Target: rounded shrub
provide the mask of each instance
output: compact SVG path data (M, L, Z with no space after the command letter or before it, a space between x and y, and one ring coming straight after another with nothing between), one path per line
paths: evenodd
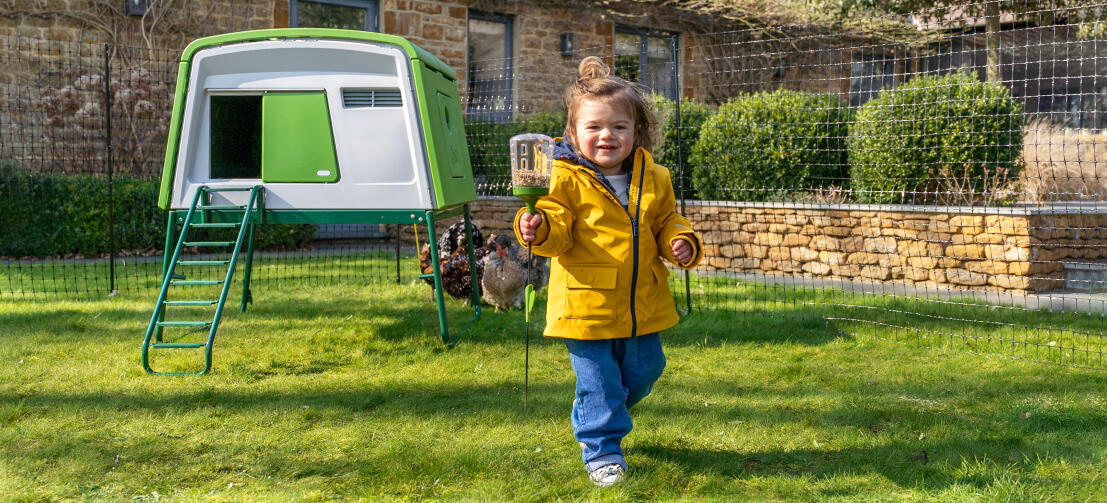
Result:
M1004 86L981 82L969 75L957 73L948 75L918 77L867 102L862 106L850 131L849 150L851 185L858 203L973 203L972 194L986 194L999 188L1003 181L1017 179L1019 165L1016 161L1022 148L1022 108Z
M723 105L703 123L699 138L692 151L693 185L700 198L707 199L758 201L789 198L816 188L844 185L848 174L846 142L851 113L847 105L832 95L782 90L741 96Z
M694 198L691 174L693 170L691 158L694 145L698 142L703 124L714 112L708 105L685 98L680 101L679 128L676 110L677 102L657 93L651 96L653 109L658 119L661 136L659 144L652 153L656 163L668 167L678 198L682 187L686 198ZM680 163L682 159L684 164L684 177L680 177Z

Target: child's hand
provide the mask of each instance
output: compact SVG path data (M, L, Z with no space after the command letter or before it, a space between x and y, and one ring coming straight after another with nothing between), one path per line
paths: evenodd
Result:
M535 213L523 212L519 218L519 224L520 232L525 242L532 242L535 238L537 229L541 225L542 221L541 213Z
M693 247L688 240L682 238L678 238L671 241L672 253L678 264L685 264L691 260L693 253Z

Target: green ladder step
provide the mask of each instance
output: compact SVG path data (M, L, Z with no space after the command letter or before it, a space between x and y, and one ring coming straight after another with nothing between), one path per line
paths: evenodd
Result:
M245 210L244 206L236 205L215 205L203 206L197 206L197 210Z
M206 347L207 343L154 343L149 346L156 348L199 348Z
M174 280L170 282L173 285L218 285L223 283L223 280Z
M180 260L176 263L179 265L188 266L204 266L225 265L229 264L230 260Z
M199 228L235 228L240 224L233 222L210 222L208 223L192 223L190 227Z
M165 301L165 306L205 306L217 304L218 300L179 300L177 301Z
M253 190L253 187L240 187L218 188L214 188L208 187L203 190L210 193L217 192L238 192L249 191Z
M157 323L158 326L167 327L205 327L211 325L211 321L162 321Z
M197 241L195 242L186 242L182 244L185 246L209 247L228 246L235 244L233 241Z

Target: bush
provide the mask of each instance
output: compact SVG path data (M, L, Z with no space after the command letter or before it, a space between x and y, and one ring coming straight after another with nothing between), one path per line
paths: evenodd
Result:
M1021 106L1002 85L980 82L969 75L959 73L943 76L926 76L916 78L867 102L859 111L849 139L852 187L857 201L871 203L972 203L975 195L993 193L1007 179L1017 179L1019 166L1016 162L1022 147L1022 123Z
M465 127L469 153L474 175L479 184L488 184L491 188L478 187L478 193L483 195L498 191L507 196L510 185L510 162L509 141L512 136L524 133L539 133L554 137L562 136L565 125L565 116L553 113L535 113L511 122L495 122L485 117L470 117L466 119Z
M44 257L74 253L93 256L110 251L108 187L107 179L88 176L41 174L9 170L0 179L0 190L4 195L0 200L0 213L5 215L0 226L0 255ZM155 217L156 188L153 183L125 175L114 179L115 199L116 245L118 249L141 248L162 244L163 240L151 241L149 237L164 228L164 217Z
M793 191L844 184L848 173L846 141L852 111L834 96L784 90L736 97L719 108L717 112L703 123L699 139L692 150L693 184L700 198L752 201L763 201L789 195Z
M656 162L669 168L678 198L683 184L685 198L695 198L691 181L693 169L691 159L693 148L699 139L703 123L714 113L708 105L684 98L680 103L680 127L677 126L676 102L655 93L652 97L652 105L659 122L659 128L662 134L660 145L656 147L653 153ZM684 163L684 175L683 180L679 175L681 158Z
M0 169L0 216L0 256L28 256L41 257L62 256L74 253L92 257L110 252L108 180L92 176L31 173L9 168ZM117 250L160 249L164 246L166 215L156 207L159 181L118 174L113 180L114 201L115 245ZM315 233L316 225L261 225L255 233L255 248L262 249L303 247Z

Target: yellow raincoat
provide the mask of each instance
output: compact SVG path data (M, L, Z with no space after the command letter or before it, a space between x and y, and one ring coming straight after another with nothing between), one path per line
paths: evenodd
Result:
M680 320L667 281L669 273L661 258L674 262L670 242L680 236L693 244L693 259L678 266L687 269L695 267L702 258L702 244L687 219L676 212L674 193L668 170L654 163L650 154L640 147L634 154L629 186L629 203L626 210L595 171L588 167L563 160L554 161L549 195L538 201L536 208L544 216L531 247L535 254L553 258L550 270L545 336L587 340L625 338L662 331L675 325ZM517 238L525 246L519 230L519 217L526 209L522 207L516 215L514 227Z

